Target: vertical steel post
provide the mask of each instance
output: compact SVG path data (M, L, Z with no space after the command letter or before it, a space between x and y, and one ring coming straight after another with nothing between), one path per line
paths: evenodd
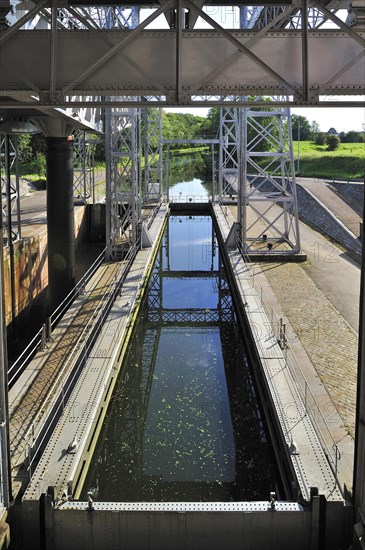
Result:
M219 164L218 185L219 201L222 202L223 198L223 142L222 121L222 115L220 115L220 122L219 143Z
M111 172L112 168L111 143L111 109L106 107L105 112L105 148L106 170L106 240L106 259L110 261L112 254L112 242L111 233L112 222L111 218L112 214L112 181Z
M3 229L2 206L2 192L0 195L0 285L0 503L6 508L8 508L11 500L11 480L9 454L10 446L9 441L8 397L7 362L6 330L5 321L4 295L3 266Z
M242 174L241 178L242 192L241 190L242 201L241 226L241 235L243 249L246 254L247 230L247 206L248 208L247 200L248 192L247 188L248 184L247 161L248 132L247 123L247 109L241 109L241 120L242 118L241 126L241 130L240 135L242 136L241 149L242 149L240 157L242 162L241 169Z
M301 28L302 36L302 93L305 100L307 101L309 97L309 89L308 66L308 4L307 0L302 0L302 6L301 10L302 20Z
M166 170L165 168L166 176L166 199L168 203L169 201L169 146L167 147L166 156Z
M20 204L20 195L19 182L20 178L19 169L19 165L18 142L18 136L14 136L14 140L15 162L15 182L16 186L15 190L16 192L16 211L17 227L16 240L21 239L21 227Z
M139 208L138 191L138 186L137 153L137 115L136 110L133 110L131 118L131 187L132 216L131 224L132 226L132 245L136 245L139 218L138 213Z
M213 143L211 147L212 157L212 203L215 204L216 200L216 189L215 170L215 156L214 145Z
M365 265L364 242L363 240L362 251L360 289L359 320L358 359L357 384L356 409L355 434L354 470L353 489L353 500L355 508L355 512L356 522L361 522L365 530L365 523L364 519L365 515L365 441ZM363 214L365 215L365 201L364 204Z
M294 219L294 225L296 238L294 250L296 252L300 252L301 248L300 228L299 223L298 203L296 182L295 167L292 133L291 116L291 112L290 108L286 108L287 119L287 123L289 139L289 156L290 172L292 180L292 188L291 192L293 197L293 201L292 212Z
M162 188L163 166L163 159L162 130L162 110L163 109L159 108L159 142L158 146L159 154L159 171L158 169L159 177L159 200L161 200L162 194Z
M11 303L11 328L13 336L15 336L15 328L14 324L16 316L16 307L15 302L16 298L15 293L15 280L14 257L13 235L12 226L11 197L11 177L10 140L10 136L6 133L5 140L5 160L6 182L7 217L7 244L9 248L10 272Z

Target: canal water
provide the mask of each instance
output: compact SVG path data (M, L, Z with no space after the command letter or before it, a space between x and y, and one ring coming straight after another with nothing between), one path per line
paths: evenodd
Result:
M94 454L81 497L85 500L90 489L97 501L137 502L158 501L237 501L268 500L270 491L280 492L280 481L262 410L259 403L254 380L237 323L234 306L211 218L206 215L170 215L122 368Z

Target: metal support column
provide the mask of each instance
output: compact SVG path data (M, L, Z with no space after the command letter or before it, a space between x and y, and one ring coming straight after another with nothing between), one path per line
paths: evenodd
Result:
M6 335L4 299L3 262L3 220L1 214L0 219L0 508L8 508L11 500L11 482L9 456L9 451L10 447L9 440L8 399L7 390L8 386L7 375L7 356ZM0 212L2 212L2 195L0 195Z
M220 174L221 189L220 190L220 199L223 200L224 196L232 194L232 181L237 181L238 171L238 125L238 110L235 106L221 109L220 116L220 147L221 151Z
M146 201L153 199L160 198L162 190L161 185L162 149L162 109L147 108L143 109L144 127L144 157L145 161L144 168L144 187L143 200Z
M365 532L365 471L364 467L365 461L365 262L364 245L363 243L360 288L359 334L358 361L357 386L356 410L354 468L353 495L353 500L355 511L355 521L354 540L360 541L363 537ZM365 202L364 204L364 216L365 214Z
M47 218L48 240L48 265L49 287L49 303L52 311L58 306L75 285L75 260L74 227L73 178L73 141L68 137L47 137Z
M212 165L212 204L215 204L216 202L216 172L215 159L215 155L214 144L211 145Z
M106 111L106 129L105 134L106 142L107 212L107 245L110 259L116 259L124 254L131 244L135 243L138 237L138 225L140 221L141 213L140 181L138 177L139 171L138 167L139 159L138 113L136 109L111 109Z
M12 189L11 182L11 166L10 135L5 135L5 156L6 188L7 217L6 221L7 225L7 244L9 248L10 279L11 299L11 322L12 336L15 337L15 330L16 308L15 285L14 255L14 249L13 242L16 238L12 230L12 219L11 204L12 200L11 193Z
M4 223L5 235L5 244L8 244L10 240L14 242L18 241L21 237L20 203L19 182L18 142L17 136L7 134L0 137L0 163L1 185L2 197L6 199L2 206L2 211Z
M244 165L240 168L243 172L239 179L244 187L243 198L245 214L242 214L242 244L247 254L268 253L273 254L278 253L287 255L298 253L300 249L299 227L295 176L290 117L290 108L271 108L266 110L243 107ZM247 207L250 207L250 221L247 215Z
M74 197L85 202L95 195L94 184L94 161L93 148L87 139L87 135L85 130L76 130L74 133L74 172L73 177Z

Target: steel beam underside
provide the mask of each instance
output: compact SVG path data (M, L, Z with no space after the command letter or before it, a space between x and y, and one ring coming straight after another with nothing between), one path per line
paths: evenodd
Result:
M359 40L355 40L344 31L308 31L308 99L304 99L302 67L302 33L297 31L268 32L250 47L248 42L255 38L255 31L230 31L230 35L236 40L235 44L217 31L181 31L182 46L180 71L181 92L176 94L176 33L172 31L141 31L99 66L95 62L115 46L127 38L131 30L77 30L69 31L57 30L58 41L54 87L55 91L52 99L53 105L68 105L69 96L94 96L99 102L102 95L125 96L120 100L126 102L134 96L149 95L152 102L175 105L194 104L194 98L205 97L201 100L208 105L217 105L217 99L224 103L224 96L267 95L288 95L294 99L282 99L285 104L320 105L320 95L359 95L365 93L363 33L359 33ZM50 105L49 75L51 31L37 31L19 31L2 45L0 57L0 74L7 76L0 81L1 107L10 106L12 96L18 105ZM237 48L239 44L247 46L257 59L251 58ZM31 100L38 89L40 101ZM88 74L80 83L80 77L83 73ZM9 63L10 58L17 62Z

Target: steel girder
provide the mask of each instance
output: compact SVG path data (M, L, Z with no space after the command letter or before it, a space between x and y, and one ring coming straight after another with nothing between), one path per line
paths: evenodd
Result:
M162 161L163 157L162 152L162 109L157 109L147 108L142 110L143 132L144 166L144 185L143 200L146 201L160 199L162 192Z
M116 103L142 105L142 96L147 96L151 105L222 105L232 97L247 104L252 95L282 96L281 103L287 105L333 105L322 97L330 94L357 95L365 93L364 72L364 33L348 26L324 5L316 0L295 3L295 17L301 11L303 30L275 29L288 15L293 6L284 9L289 12L269 15L262 30L227 30L217 23L192 0L168 0L135 28L106 30L90 23L93 15L84 16L84 28L66 29L54 21L51 30L21 30L15 25L0 34L1 53L0 62L2 107L12 108L15 99L18 106L84 106L88 100L88 107L106 105L105 96L112 95ZM169 14L173 9L177 13L174 28L166 31L145 29L161 14ZM214 29L205 31L186 29L183 15L187 9L204 19ZM337 26L336 30L311 29L308 9L317 10ZM39 9L45 9L46 4L41 1ZM336 106L344 104L340 101L335 102Z
M141 182L141 110L130 108L111 108L108 104L105 113L105 144L106 166L106 232L107 254L111 259L118 259L131 246L136 246L139 235L139 227L141 219L141 205L142 201ZM135 27L139 22L139 8L131 8L129 17L125 17L123 8L103 8L105 17L102 24L109 28L116 26ZM110 102L114 99L110 95L106 100ZM119 19L123 15L123 20Z
M9 245L21 238L20 202L19 189L18 149L18 139L16 135L11 135L0 135L0 171L1 181L2 203L2 211L3 223L5 228L4 237L4 243Z
M241 109L240 166L238 181L239 205L239 217L243 250L247 254L264 253L297 254L300 250L299 224L293 152L292 145L290 108L273 108L266 111L252 108ZM248 214L248 206L255 213L252 220ZM267 248L262 251L262 243L267 243Z
M119 254L137 243L139 222L141 217L141 199L139 169L140 158L139 147L139 131L140 127L139 120L140 112L136 109L106 109L105 120L106 168L106 212L107 220L106 225L108 254L110 258L117 259Z
M219 198L222 202L224 196L231 194L232 190L231 183L233 177L237 179L238 171L238 166L239 150L238 137L239 133L238 116L239 111L237 107L221 108L220 115L220 127L219 170Z
M87 133L83 130L78 130L73 133L74 139L74 149L73 147L74 159L73 176L74 198L80 199L85 203L89 200L94 197L94 187L95 183L94 176L94 152L91 142L87 140Z
M220 200L225 200L228 195L238 195L238 211L237 215L240 231L240 238L243 250L248 255L258 253L258 246L261 253L297 254L300 250L300 240L293 152L292 145L290 114L290 108L271 107L265 110L245 107L239 108L222 109L220 129ZM251 209L254 214L252 218L249 213Z

